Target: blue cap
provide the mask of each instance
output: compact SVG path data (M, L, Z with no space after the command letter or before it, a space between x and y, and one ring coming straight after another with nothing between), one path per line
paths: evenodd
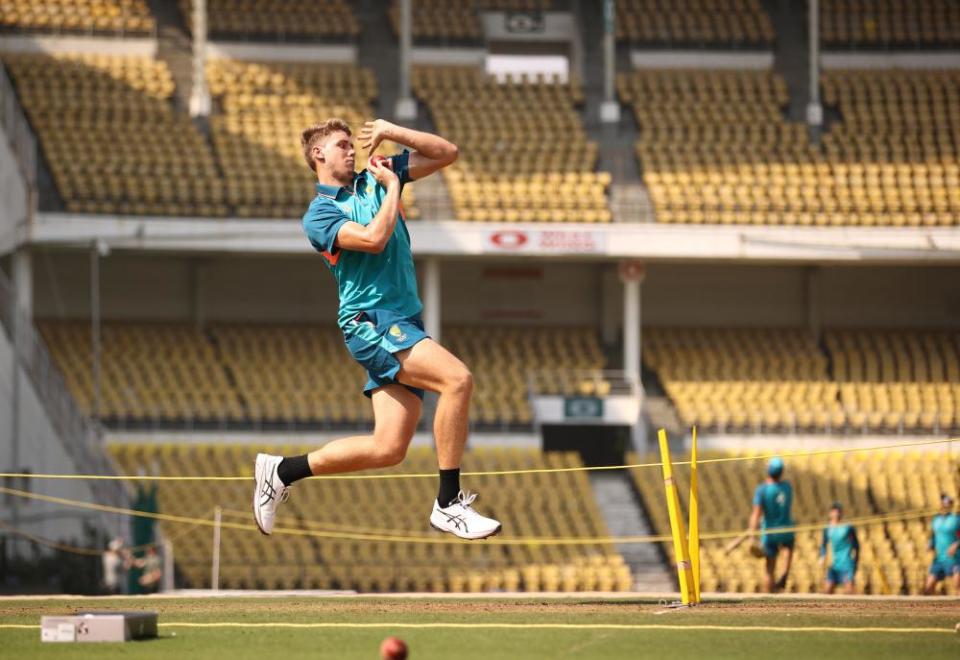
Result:
M778 457L774 457L769 460L767 471L769 476L774 477L778 477L782 474L784 467L784 462L782 458Z

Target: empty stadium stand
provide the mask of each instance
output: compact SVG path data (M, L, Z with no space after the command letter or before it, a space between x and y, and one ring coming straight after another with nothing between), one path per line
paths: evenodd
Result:
M47 164L67 210L84 213L116 213L142 215L182 215L227 216L221 178L208 143L185 113L175 112L171 100L174 84L166 64L152 58L96 55L60 55L46 56L3 54L3 61L12 75L23 108L38 137Z
M411 17L412 37L416 42L439 42L451 44L476 44L481 42L484 36L479 15L481 11L523 11L528 12L545 11L555 8L555 0L417 0ZM400 35L400 0L391 0L389 11L390 22L395 34Z
M765 329L692 329L652 328L644 333L645 346L643 356L645 365L655 371L685 424L711 428L754 428L775 429L839 427L845 423L846 417L838 399L838 386L829 376L827 358L820 350L809 333L799 330Z
M810 226L952 226L960 220L960 162L957 141L960 125L956 99L960 86L960 76L954 71L830 71L823 73L824 102L841 114L823 137L822 147L811 143L804 125L787 122L782 111L788 99L784 81L773 72L682 70L648 70L618 76L619 97L633 106L640 130L637 154L658 222L704 224L776 224Z
M474 0L425 0L418 3L411 17L412 38L419 42L479 43L483 36ZM398 0L392 0L389 7L390 22L396 36L400 34L400 9Z
M854 331L827 331L824 342L831 356L832 370L839 385L839 394L852 426L888 431L903 429L918 429L928 432L948 432L960 425L960 335L956 332Z
M217 359L215 347L202 332L187 324L157 323L106 323L101 330L102 349L100 417L108 421L141 422L165 422L187 418L201 422L238 421L247 417L236 388L232 386ZM40 322L40 328L54 358L81 409L88 414L93 411L94 391L90 329L90 322Z
M523 77L501 83L478 68L466 66L419 66L414 69L412 84L415 95L427 105L439 133L457 143L460 148L460 159L442 172L452 199L457 219L482 222L609 222L611 218L607 197L611 177L608 172L597 172L598 146L588 138L576 108L585 100L578 80L562 83L555 79Z
M305 166L300 145L300 132L321 118L336 114L355 126L369 114L369 104L376 95L376 84L370 72L345 65L327 66L293 63L260 63L216 59L208 61L207 74L210 93L219 103L221 111L211 116L211 136L218 161L230 169L226 198L235 206L238 217L296 217L304 213L306 199L312 198L315 176ZM242 168L229 167L234 163L244 163Z
M829 48L867 48L904 49L956 47L960 42L960 5L949 0L874 0L867 2L856 0L824 0L820 4L820 32L823 43Z
M156 27L155 19L151 14L146 0L7 0L0 5L0 31L33 32L63 34L116 34L134 36L148 35L154 32Z
M448 328L444 334L444 344L470 367L475 376L475 390L471 410L474 421L486 425L529 425L533 420L527 396L532 385L542 393L583 394L579 389L581 384L572 373L579 370L599 370L605 365L597 334L590 328L557 327L553 328L460 326ZM604 392L589 392L600 395Z
M770 19L759 0L616 0L616 23L617 39L638 46L664 47L669 46L682 48L703 47L769 48L773 43L775 35Z
M335 425L372 421L372 409L367 400L358 394L366 374L345 349L341 332L333 326L298 325L284 326L224 324L214 324L209 329L209 337L216 346L220 365L228 373L251 418L257 421L281 425L296 421L303 425L323 420Z
M211 95L219 101L220 111L211 117L211 129L214 151L221 168L227 174L226 197L238 217L287 218L302 216L311 197L316 178L305 165L299 135L303 129L328 117L337 116L347 121L356 136L365 121L372 118L371 104L378 95L377 84L371 70L350 65L285 62L251 62L213 58L207 65L207 74ZM402 200L408 220L419 218L413 186L404 188ZM382 154L398 153L401 148L391 143L384 143L377 151ZM368 154L357 145L357 168L365 168Z
M249 502L251 482L210 482L200 489L180 482L160 482L159 511L212 520L214 506L223 506L225 523L247 525L250 529L223 528L221 542L220 585L225 588L287 589L292 588L353 589L364 592L403 591L461 592L630 590L633 581L622 557L608 544L550 545L504 545L458 542L429 531L428 516L436 485L433 479L400 479L375 481L313 480L295 485L289 501L280 508L273 537L263 537L252 526ZM479 491L484 508L504 523L505 537L605 537L609 534L590 492L589 480L582 471L512 476L471 477L464 485ZM112 455L125 472L156 466L161 474L208 476L250 473L257 450L304 453L313 447L287 446L266 448L224 444L180 445L112 444ZM210 527L160 523L161 531L173 542L179 586L201 588L210 586L212 539ZM544 453L528 450L492 449L467 452L464 464L474 471L543 468L571 468L583 465L575 453ZM437 466L433 451L413 448L402 465L377 474L434 472ZM438 543L411 543L375 538L379 535L413 537ZM357 540L356 535L375 535L371 540ZM305 530L294 534L283 534L284 529ZM517 489L531 496L516 498Z
M211 141L172 102L174 83L165 62L149 58L113 56L41 56L8 54L2 58L12 74L22 104L40 140L52 177L67 210L81 213L258 218L299 218L312 198L314 178L305 165L299 143L301 130L327 116L342 116L357 130L371 117L370 104L378 92L371 71L350 66L297 63L259 63L212 59L208 66L209 87L219 106L210 119ZM402 199L407 219L419 218L413 187L405 187ZM378 151L385 154L399 152L399 146L385 142ZM358 152L358 168L366 167L366 152ZM63 131L69 131L71 139L63 140Z
M213 323L203 331L186 323L104 323L101 416L115 424L248 424L287 427L294 426L355 427L372 421L370 404L359 393L365 379L363 370L349 357L339 330L331 325L264 325ZM532 420L528 399L530 370L551 369L540 377L539 389L557 393L583 393L583 383L565 372L572 370L601 370L603 357L596 334L587 328L505 327L451 327L444 332L445 344L472 368L476 380L471 420L483 427L529 426ZM73 393L86 411L92 410L93 390L89 322L42 322L44 336Z
M865 432L947 432L960 426L960 336L955 332L919 331L827 330L822 349L808 332L794 329L678 329L655 328L645 331L644 365L655 371L685 424L719 429L810 430L817 431L848 429Z
M818 176L818 184L826 187L835 201L835 209L823 208L831 217L830 224L839 224L835 216L841 214L847 224L908 226L953 225L960 223L960 71L842 70L825 72L822 77L824 103L837 108L843 118L822 139L830 176Z
M940 492L955 493L958 452L885 452L788 457L784 477L792 482L795 493L793 516L798 525L825 523L831 503L838 500L844 505L846 518L938 510ZM856 527L861 545L861 558L855 584L858 593L881 594L921 594L930 559L927 547L930 537L929 518L913 518L861 525ZM704 464L698 470L701 533L746 530L750 513L753 490L764 478L764 462L758 459ZM762 590L763 561L754 559L743 549L729 556L724 551L725 540L705 541L701 550L703 591L755 592ZM797 532L794 560L787 591L805 593L820 591L825 571L817 564L822 528ZM670 534L663 484L652 468L632 468L634 482L657 533ZM689 492L689 468L678 465L674 472L685 511ZM761 455L759 451L750 454L706 453L701 458ZM666 555L673 557L672 545L663 544ZM636 464L643 458L632 454L627 460ZM660 458L652 455L645 458L653 463Z
M208 30L212 38L272 39L286 41L351 40L360 35L361 25L354 11L354 4L344 0L207 0ZM192 0L179 0L179 8L188 26L192 25Z

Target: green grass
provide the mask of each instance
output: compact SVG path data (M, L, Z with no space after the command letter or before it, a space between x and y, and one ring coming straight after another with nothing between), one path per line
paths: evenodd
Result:
M79 609L150 609L160 612L161 639L125 644L41 644L39 630L0 629L0 656L12 658L158 658L182 660L198 658L298 658L375 659L381 639L392 634L407 640L413 659L652 658L675 660L683 658L869 658L873 660L910 657L960 658L960 634L888 632L743 631L736 626L936 628L951 631L960 619L960 605L955 601L792 601L771 599L707 604L695 609L657 615L657 604L641 600L454 599L360 597L352 598L284 597L280 598L39 600L35 601L0 600L0 624L38 624L41 614L67 614ZM357 628L177 628L173 622L414 623L450 623L459 627L439 629ZM729 630L652 630L470 629L475 623L545 624L718 625Z

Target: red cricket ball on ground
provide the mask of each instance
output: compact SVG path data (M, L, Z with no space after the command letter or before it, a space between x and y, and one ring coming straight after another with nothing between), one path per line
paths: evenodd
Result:
M408 656L408 651L406 643L402 640L396 637L391 636L383 640L380 647L380 654L381 660L405 660Z

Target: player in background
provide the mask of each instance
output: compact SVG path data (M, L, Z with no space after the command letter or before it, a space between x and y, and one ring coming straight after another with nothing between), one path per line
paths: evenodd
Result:
M316 194L302 220L308 240L337 280L339 297L338 323L350 354L367 370L368 379L363 391L373 402L374 433L336 439L308 454L284 457L259 454L255 462L254 516L261 533L272 533L277 505L288 496L289 485L306 477L393 466L403 461L421 414L424 389L439 393L434 425L439 472L439 491L428 520L431 526L465 539L481 539L501 531L500 523L473 510L475 496L460 490L459 473L467 436L469 407L473 386L472 374L462 362L425 333L410 240L399 201L403 186L452 164L458 157L457 146L441 137L379 120L366 123L358 136L363 147L371 156L366 170L355 172L356 153L351 128L342 120L333 118L304 130L300 138L305 161L317 177ZM385 160L372 155L385 139L410 148Z
M752 504L753 508L748 529L752 532L763 529L760 544L766 563L766 572L764 586L766 592L773 593L785 588L790 570L795 539L793 532L775 532L780 528L788 528L794 525L791 515L793 492L791 482L783 480L784 462L781 457L773 457L769 462L767 468L767 478L755 490ZM784 570L780 578L775 580L775 575L778 556L782 553L785 558Z
M953 512L953 500L948 494L941 494L941 511L933 519L931 523L931 537L929 547L935 554L929 570L924 590L927 595L932 595L940 582L952 578L956 590L960 592L960 539L960 514Z
M821 565L826 566L828 557L828 546L830 551L830 562L826 574L824 585L824 593L833 594L838 584L846 594L854 594L854 580L859 558L859 543L856 531L852 525L842 522L843 511L840 502L834 502L829 512L829 525L824 529L820 549L820 559Z

